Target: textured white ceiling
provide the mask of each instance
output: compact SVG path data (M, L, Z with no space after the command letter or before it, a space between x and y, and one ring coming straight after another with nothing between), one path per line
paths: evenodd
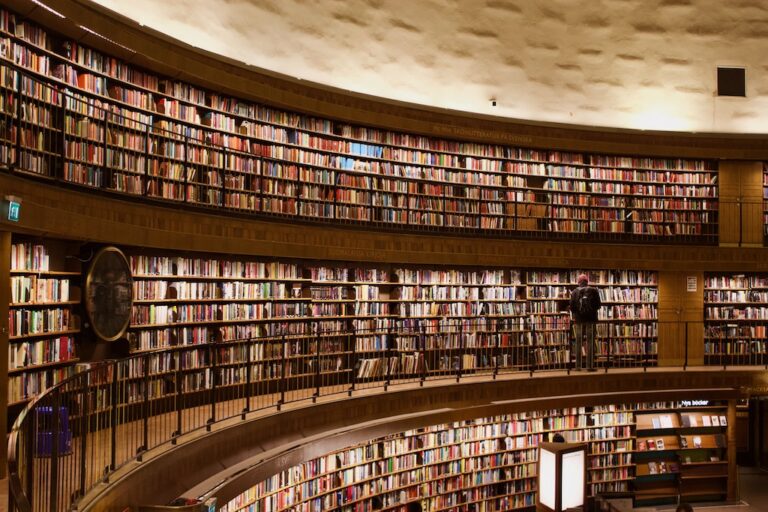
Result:
M414 103L520 119L627 128L709 132L767 133L768 125L768 0L205 0L93 0L102 5L192 45L265 69L344 89ZM747 98L716 97L716 65L746 67ZM490 107L490 98L497 98L497 107Z

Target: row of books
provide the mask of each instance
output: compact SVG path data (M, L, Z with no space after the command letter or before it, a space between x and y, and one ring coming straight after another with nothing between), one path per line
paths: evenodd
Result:
M130 258L131 269L135 277L166 276L179 276L216 278L223 277L237 279L298 279L298 265L289 263L230 260L222 260L207 258L195 258L164 256L135 255Z
M292 287L291 283L266 281L257 282L229 281L181 281L149 280L135 279L133 283L133 296L135 301L190 300L229 300L266 299L273 300L298 298L294 290L302 291Z
M75 345L73 336L62 336L49 339L37 339L9 344L9 369L16 370L30 367L56 363L64 363L75 359Z
M648 469L648 473L653 475L657 474L674 473L678 473L680 468L679 464L677 462L669 461L650 461L647 463Z
M719 342L705 339L704 348L704 352L705 356L719 358L726 356L732 356L742 358L750 358L759 364L765 357L766 351L768 348L768 343L765 339L759 340L744 339L740 340L731 340Z
M8 401L9 405L28 400L36 396L52 386L71 376L74 372L74 367L70 366L66 366L59 368L50 368L40 371L9 375L8 380Z
M706 427L713 426L717 427L722 426L727 426L727 417L724 415L716 415L700 414L698 415L681 413L680 415L682 427L700 427L698 426Z
M764 276L758 275L732 274L728 275L711 275L705 277L705 289L747 289L764 288L768 287L768 278Z
M187 323L196 322L256 320L302 316L306 315L306 305L301 303L264 302L252 304L247 303L167 305L162 304L136 305L132 308L131 321L132 326L164 325L171 323ZM320 307L325 309L332 304L313 305L312 308ZM58 323L67 325L66 319ZM31 322L37 318L32 318Z
M20 275L11 277L11 302L14 304L26 304L45 303L66 302L70 300L70 279L48 278L35 275Z
M768 303L768 291L764 290L705 290L704 299L706 303L727 302L739 303L760 302Z
M768 307L760 307L748 306L744 307L726 306L718 307L705 307L705 316L707 320L768 320Z
M50 256L45 245L28 242L22 243L14 243L11 247L11 271L24 271L45 272L49 270L50 266Z
M12 337L21 337L29 335L37 335L47 333L54 333L70 331L76 329L76 317L70 313L70 309L60 309L56 308L50 309L36 309L21 308L9 310L9 335Z

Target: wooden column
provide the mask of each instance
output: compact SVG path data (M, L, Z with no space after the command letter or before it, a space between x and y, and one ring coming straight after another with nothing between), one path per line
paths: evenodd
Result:
M658 312L659 324L658 358L660 366L682 366L686 359L686 341L688 346L688 365L703 365L704 348L703 343L703 272L697 271L682 272L662 271L659 274L659 308ZM693 291L688 291L690 284Z
M6 440L7 436L8 408L8 383L9 341L8 320L9 304L11 300L10 294L11 242L11 232L0 231L0 361L0 404L0 439ZM4 447L0 452L0 478L7 478L7 451Z
M726 430L727 444L728 471L727 498L728 501L737 501L739 498L738 485L738 470L736 460L737 456L736 437L736 425L737 419L736 400L732 399L728 401L727 416L728 425Z
M763 163L755 161L721 161L719 167L719 212L719 238L721 246L761 247L763 243Z

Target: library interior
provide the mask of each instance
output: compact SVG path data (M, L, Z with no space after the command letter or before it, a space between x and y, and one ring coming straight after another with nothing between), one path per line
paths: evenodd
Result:
M10 359L0 358L0 429L8 441L0 460L10 512L316 512L673 511L750 512L768 509L768 125L768 77L764 79L768 8L757 1L614 0L537 3L518 0L433 0L422 2L262 0L229 1L3 0L0 6L0 314L10 318L0 337Z

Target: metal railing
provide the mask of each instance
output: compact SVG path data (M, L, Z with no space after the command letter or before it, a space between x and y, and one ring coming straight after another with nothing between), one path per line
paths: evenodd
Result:
M573 340L567 325L559 342L531 322L509 326L490 318L471 318L464 321L412 322L408 325L378 331L322 331L316 322L307 322L306 335L289 335L176 347L137 354L125 359L96 363L42 394L23 411L13 428L9 439L9 478L10 510L19 512L68 510L97 485L108 482L113 473L130 461L142 459L150 449L177 443L187 433L210 430L215 423L247 418L250 412L276 410L290 403L316 401L319 397L352 395L363 388L385 391L391 386L405 384L419 385L434 380L494 379L503 374L518 372L573 371ZM669 338L683 343L683 370L691 363L725 366L735 365L768 366L767 342L750 335L750 326L742 323L659 322L627 319L627 325L653 324ZM657 331L614 336L601 330L598 324L594 365L601 371L633 367L643 371L657 364ZM697 358L691 358L693 343L698 343ZM703 362L701 356L702 334L705 338Z
M181 207L256 218L281 218L304 222L362 226L384 230L464 234L487 237L715 245L718 241L719 206L717 185L708 181L689 183L666 177L667 169L648 169L656 178L635 184L620 180L590 179L589 164L570 164L581 189L568 180L560 181L556 170L570 165L562 162L529 162L543 169L514 171L513 158L487 157L499 165L488 171L475 170L462 161L483 156L444 154L451 162L441 165L332 150L335 144L368 145L349 138L245 118L175 99L155 104L148 91L132 91L145 98L144 109L130 105L118 92L131 85L117 81L115 88L106 87L105 77L80 71L80 77L93 77L102 93L90 93L78 85L76 72L64 75L58 82L11 63L0 63L0 165L27 176L119 197ZM198 109L211 116L231 116L226 130L212 121L202 124ZM747 205L736 201L728 206L742 212Z

